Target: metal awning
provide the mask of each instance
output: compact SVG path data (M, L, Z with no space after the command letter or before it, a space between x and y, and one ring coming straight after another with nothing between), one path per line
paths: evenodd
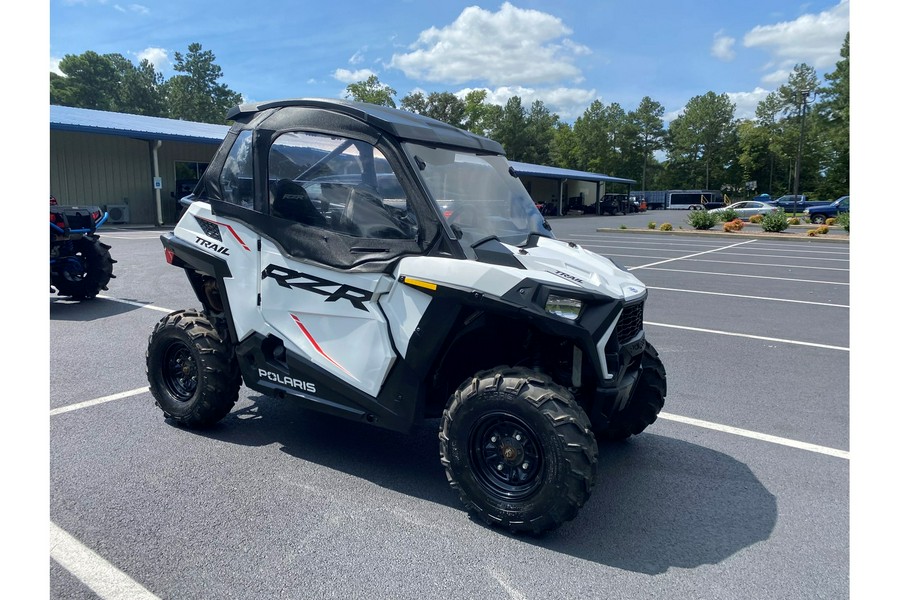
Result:
M126 137L145 140L165 140L200 143L220 143L229 130L228 126L146 116L50 105L50 131L67 131Z
M568 179L595 182L617 183L633 185L637 182L631 179L612 177L607 175L562 168L510 161L510 164L519 175L539 177L561 180Z

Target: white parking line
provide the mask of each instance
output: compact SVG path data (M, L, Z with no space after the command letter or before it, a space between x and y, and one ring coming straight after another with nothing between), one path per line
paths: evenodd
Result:
M768 276L740 274L712 272L708 271L698 271L683 269L673 269L659 268L648 265L629 268L629 271L638 269L647 268L654 270L670 272L696 274L712 276L733 277L741 278L760 279L816 284L828 285L849 286L849 282L822 281L799 278L792 278Z
M83 583L104 600L159 600L159 598L51 521L50 525L50 557Z
M649 325L704 333L760 340L819 348L836 350L849 352L849 347L845 347L814 343L795 340L776 338L716 330L651 322L644 321L644 325Z
M721 296L733 298L737 298L794 303L806 305L813 305L843 308L850 308L849 305L835 304L802 300L755 296L729 293L694 290L648 286L647 289L663 291Z
M50 416L53 416L108 402L126 398L143 393L149 392L149 386L148 386L95 399L65 406L50 410Z
M174 312L170 309L160 307L150 304L126 300L110 296L103 295L99 295L96 297L134 306L166 313Z
M719 247L704 251L679 257L664 260L635 267L628 269L630 271L634 270L654 267L663 264L680 260L692 258L703 255L718 252L732 248L752 243L757 240L747 240L747 241L735 243L727 246Z
M845 459L850 460L850 453L845 451L770 435L687 417L661 412L658 416L663 419L674 421L690 425L763 441Z

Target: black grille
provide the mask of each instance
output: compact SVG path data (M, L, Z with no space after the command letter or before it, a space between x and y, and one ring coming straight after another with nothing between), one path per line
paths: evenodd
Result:
M643 312L644 302L626 306L623 310L622 314L616 326L616 333L617 339L620 344L624 344L636 336L643 328Z
M221 242L222 240L218 224L195 216L195 219L200 226L206 236Z

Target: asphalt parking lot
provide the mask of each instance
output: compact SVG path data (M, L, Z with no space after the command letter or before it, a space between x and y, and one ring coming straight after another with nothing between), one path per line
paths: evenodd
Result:
M849 486L850 242L609 232L634 217L632 228L646 228L647 215L553 219L555 235L617 260L650 287L644 328L668 370L668 398L662 415L645 433L621 444L601 444L600 482L576 519L542 538L506 535L469 519L447 482L438 458L437 422L427 422L406 436L314 414L245 389L237 406L219 426L203 433L181 429L165 422L146 388L144 353L152 326L169 311L198 306L183 273L165 263L158 230L104 228L100 233L116 260L115 277L102 297L82 304L50 296L50 598L474 598L548 599L613 598L849 598Z

